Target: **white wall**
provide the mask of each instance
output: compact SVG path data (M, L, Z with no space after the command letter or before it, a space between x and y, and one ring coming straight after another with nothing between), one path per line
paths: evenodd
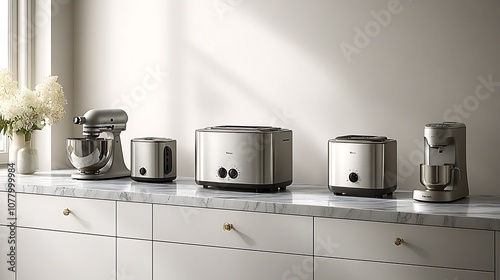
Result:
M66 138L73 136L72 130L73 128L71 121L74 114L73 107L73 1L71 0L39 0L35 1L36 16L34 19L35 32L30 35L34 37L35 60L34 64L35 68L35 84L42 82L43 78L52 75L58 76L58 81L63 87L68 103L65 107L66 115L64 119L55 125L45 127L40 131L36 131L33 139L38 152L39 170L46 170L66 168L71 167L66 155Z
M73 87L74 77L73 68L73 51L74 47L73 44L74 40L73 35L73 0L51 0L51 14L52 18L51 35L51 75L58 75L58 81L63 87L68 103L65 107L66 113L65 117L59 124L52 126L51 148L52 146L51 159L51 169L71 168L71 166L66 154L66 138L73 136L72 130L73 128L72 119L74 114L73 105L74 104L73 97L74 92Z
M420 187L417 165L421 163L423 128L426 123L448 120L461 120L466 123L468 131L468 157L470 188L473 194L500 194L496 177L500 164L500 149L497 145L500 134L499 112L500 98L500 2L493 0L444 0L440 1L422 0L395 2L391 0L274 0L268 1L246 0L126 0L75 0L74 12L75 114L82 114L90 108L125 108L129 116L128 129L122 134L127 162L129 158L129 143L132 138L147 136L171 137L178 140L178 176L194 176L194 131L198 128L222 124L273 125L292 129L294 133L294 182L327 185L327 139L346 134L377 134L397 139L399 156L399 190ZM480 84L479 76L497 83L488 90L479 87L480 99L474 93ZM356 52L349 56L344 55L341 47L348 45ZM360 35L356 28L367 29L370 35ZM81 134L81 128L74 127L75 135ZM383 17L379 24L374 17Z

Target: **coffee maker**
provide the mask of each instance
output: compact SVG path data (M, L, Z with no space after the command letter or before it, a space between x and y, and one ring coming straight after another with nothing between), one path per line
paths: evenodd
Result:
M424 163L420 165L420 181L426 190L413 190L413 199L418 201L433 202L451 202L465 197L469 195L466 160L466 127L464 123L448 122L441 123L433 123L425 125L424 132Z

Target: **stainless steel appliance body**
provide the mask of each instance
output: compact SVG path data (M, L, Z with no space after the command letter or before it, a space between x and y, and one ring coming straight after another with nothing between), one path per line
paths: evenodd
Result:
M424 129L424 162L420 167L420 182L427 189L423 190L414 190L413 194L413 198L418 201L439 202L451 202L465 197L469 195L466 159L466 127L464 123L448 122L427 124Z
M176 140L166 138L147 137L143 138L135 138L131 140L131 178L136 181L145 182L168 182L176 179Z
M125 130L128 117L124 110L117 109L93 109L88 111L82 116L78 116L73 119L74 124L82 125L82 130L83 138L67 138L67 155L71 164L81 172L78 174L73 174L71 178L85 180L94 180L120 178L130 176L130 172L125 165L123 157L121 142L120 133ZM97 138L103 136L105 138Z
M381 197L386 194L391 194L397 189L397 142L393 139L388 139L384 136L347 135L338 137L334 139L330 139L328 143L328 189L337 195L346 194L344 195Z
M75 138L67 138L67 153L71 164L80 171L92 173L105 167L111 157L113 150L113 139L97 138L98 139Z
M283 190L292 183L293 171L293 142L291 130L273 127L253 126L216 126L196 130L195 149L195 179L196 183L204 186L253 190Z

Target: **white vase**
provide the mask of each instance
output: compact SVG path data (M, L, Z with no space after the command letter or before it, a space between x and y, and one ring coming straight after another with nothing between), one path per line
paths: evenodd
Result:
M27 141L24 143L26 143L24 147L20 148L17 153L17 160L16 169L19 174L32 174L37 170L38 166L38 154L36 149L31 147L31 141Z
M18 132L12 134L12 140L11 144L9 148L9 163L15 163L14 169L15 168L17 174L33 174L38 168L38 155L37 150L31 147L31 141L25 141L26 137L25 134Z
M18 150L22 148L26 145L25 140L25 134L18 132L14 132L12 136L12 141L9 147L9 163L13 163L16 164L17 162L17 158Z

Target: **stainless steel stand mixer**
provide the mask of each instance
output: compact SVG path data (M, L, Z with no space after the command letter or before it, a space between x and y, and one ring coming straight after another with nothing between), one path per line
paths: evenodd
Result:
M433 202L451 202L465 197L469 195L466 160L466 127L463 123L445 122L443 123L437 123L427 124L424 129L424 164L420 164L420 181L422 185L426 187L426 190L413 190L413 199L420 201Z
M124 110L117 109L93 109L88 111L82 116L78 116L73 119L74 124L83 125L83 138L67 138L67 156L72 165L81 172L78 174L73 174L71 178L83 180L94 180L118 178L130 176L130 172L125 165L123 157L120 133L125 130L128 117ZM97 138L102 134L106 136L103 138Z

